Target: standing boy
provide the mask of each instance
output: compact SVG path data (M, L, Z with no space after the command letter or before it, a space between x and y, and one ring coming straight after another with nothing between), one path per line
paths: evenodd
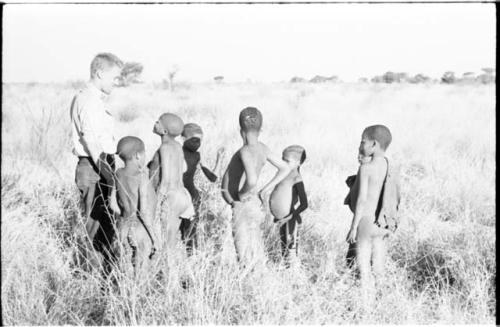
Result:
M392 140L391 132L385 125L374 125L366 128L363 132L359 150L360 157L371 157L371 160L361 160L360 168L350 191L350 204L354 212L352 223L346 239L349 244L356 242L356 257L360 272L362 287L366 289L372 286L372 268L376 276L381 276L384 270L385 258L385 239L397 226L396 216L400 200L399 193L399 182L396 173L392 171L385 153Z
M233 156L223 177L222 184L222 194L225 201L233 207L233 235L238 259L245 267L265 260L263 241L261 234L260 226L264 219L265 215L261 207L264 197L282 180L290 173L291 169L280 157L270 151L266 145L258 140L263 120L261 112L253 107L247 107L241 111L239 116L240 134L243 140L243 145ZM257 189L257 185L261 171L267 160L277 168L278 172L259 192ZM240 189L240 183L244 174L245 178L244 185Z
M176 238L182 218L187 219L193 219L195 214L190 194L183 185L183 174L186 170L186 163L185 161L182 146L174 139L182 133L184 127L184 123L177 115L170 113L162 114L154 126L153 132L161 137L162 143L149 164L150 172L150 176L157 193L162 225L162 228L165 232L165 239L167 254L168 256L172 255L176 245Z

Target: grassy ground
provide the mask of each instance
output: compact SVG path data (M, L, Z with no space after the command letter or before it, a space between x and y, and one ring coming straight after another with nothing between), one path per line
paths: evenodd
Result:
M1 209L2 317L5 324L234 324L493 323L496 317L495 282L495 91L494 86L450 85L381 85L359 84L315 85L262 84L236 85L196 85L171 92L145 85L117 90L110 100L110 108L119 120L116 131L117 136L136 135L145 141L148 159L159 145L159 138L151 132L154 122L161 113L169 111L179 114L184 122L198 122L206 132L202 147L202 160L209 166L213 166L216 148L223 144L230 154L240 146L237 118L240 110L249 105L258 107L264 114L264 128L261 139L277 153L290 144L301 144L307 149L308 157L302 171L311 207L304 213L300 244L301 271L282 270L277 253L277 229L269 222L265 234L271 260L267 270L244 275L237 267L228 222L230 211L220 197L217 185L210 184L199 176L197 183L204 192L207 205L201 226L202 246L200 251L163 277L134 281L127 273L119 274L121 289L105 294L100 291L100 274L74 262L83 231L74 176L76 160L71 154L69 107L75 89L68 85L3 85L2 136L2 202ZM401 166L403 194L401 227L390 241L386 274L374 310L363 310L356 281L344 266L345 238L352 216L342 203L347 190L343 180L357 169L357 147L363 127L375 123L387 124L393 134L393 142L388 151L389 158ZM273 175L270 167L264 170L264 179ZM187 280L191 286L185 290L180 282Z

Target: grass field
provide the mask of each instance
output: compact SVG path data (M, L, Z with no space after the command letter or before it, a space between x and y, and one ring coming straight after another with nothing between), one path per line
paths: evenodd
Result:
M204 192L207 205L201 227L202 247L197 255L185 260L164 279L135 282L125 274L121 275L121 289L110 294L100 293L100 274L73 263L78 244L84 232L78 205L79 195L74 182L76 159L71 153L69 106L76 89L69 85L4 85L2 118L1 293L3 323L8 325L97 324L231 324L485 323L493 324L496 316L495 207L495 87L490 85L272 84L194 85L171 92L145 84L117 90L109 100L111 109L117 118L116 135L136 135L145 141L148 159L159 145L159 138L152 133L153 123L162 112L175 112L186 122L198 122L206 134L201 150L203 159L209 167L214 165L216 149L222 145L232 154L241 144L237 118L240 110L251 104L263 112L265 125L260 139L276 152L291 144L302 144L309 155L302 169L310 206L303 216L300 245L301 271L287 271L272 259L267 270L243 276L238 269L228 227L230 211L221 198L218 187L199 177L197 183ZM386 275L375 307L370 312L362 309L357 283L344 266L345 239L352 216L343 202L347 189L343 180L357 169L357 149L363 127L382 122L392 130L393 142L388 151L389 159L400 165L402 180L402 220L400 228L390 240ZM269 221L265 233L271 259L277 252L277 228ZM193 286L185 290L179 282L187 278ZM268 166L263 180L275 173Z

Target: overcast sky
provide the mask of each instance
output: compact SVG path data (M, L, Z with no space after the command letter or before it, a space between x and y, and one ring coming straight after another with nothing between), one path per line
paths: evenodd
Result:
M428 74L437 77L449 69L461 73L468 71L478 72L482 67L495 67L495 9L493 4L393 4L237 5L11 5L4 6L3 51L3 82L60 81L89 78L89 62L98 52L113 52L126 61L138 61L144 65L143 80L160 80L166 76L170 67L176 64L180 67L179 78L192 81L206 81L221 74L229 81L243 81L247 79L266 81L288 80L295 75L310 78L315 75L338 75L344 80L354 80L363 76L371 77L389 70Z

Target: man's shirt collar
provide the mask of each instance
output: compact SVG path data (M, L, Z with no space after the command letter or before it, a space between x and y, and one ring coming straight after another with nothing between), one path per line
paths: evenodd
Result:
M91 82L89 82L88 85L88 87L91 92L102 100L103 100L108 96L105 93L100 90Z

